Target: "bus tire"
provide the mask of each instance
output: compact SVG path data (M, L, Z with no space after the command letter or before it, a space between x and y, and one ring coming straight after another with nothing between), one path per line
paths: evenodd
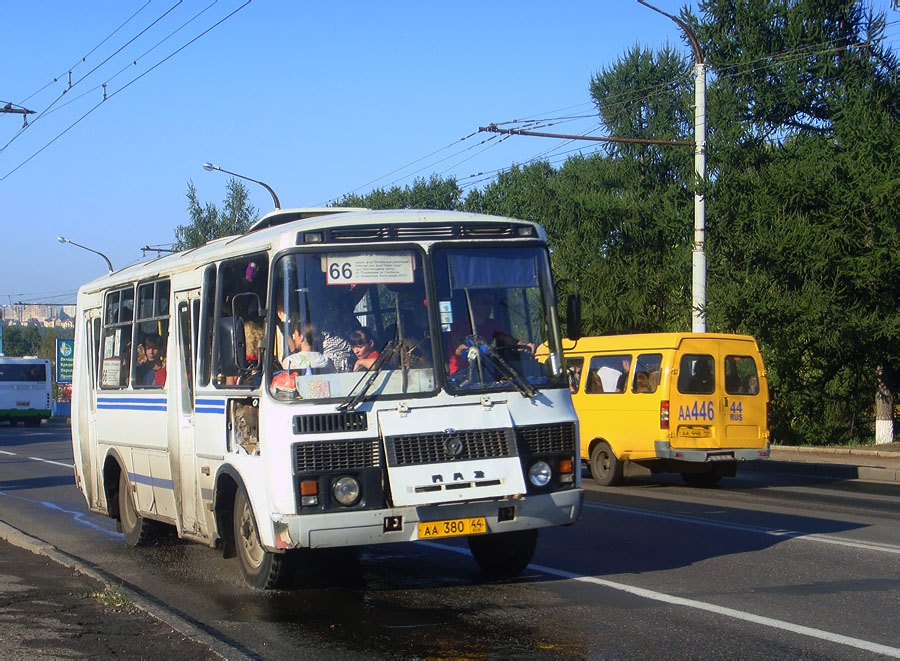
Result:
M591 450L590 465L590 470L592 478L599 486L613 486L618 484L622 481L623 475L623 464L616 456L609 445L605 442L600 442Z
M525 570L530 563L536 548L538 535L538 529L521 530L492 534L471 536L467 538L468 544L474 560L479 567L489 578L496 579L513 578Z
M154 522L140 516L135 508L130 483L126 473L123 469L119 474L118 489L118 511L120 531L124 534L126 543L130 546L137 547L148 546L153 540L155 532Z
M233 512L233 530L235 545L235 550L240 568L246 582L252 587L265 590L283 588L291 577L290 567L293 556L286 553L273 553L267 551L260 545L255 519L247 497L243 489L239 487L236 491Z
M722 476L717 470L713 469L707 472L697 473L682 473L682 478L688 486L699 488L706 488L714 486L721 480Z

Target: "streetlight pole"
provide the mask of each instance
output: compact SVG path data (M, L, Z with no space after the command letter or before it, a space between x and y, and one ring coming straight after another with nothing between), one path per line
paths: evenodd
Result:
M705 251L705 197L700 189L705 181L706 157L706 67L702 50L698 41L688 25L679 18L655 7L644 0L637 0L637 2L665 16L675 22L686 34L694 52L695 62L695 120L694 131L696 188L694 199L694 237L692 253L692 332L706 332L707 262Z
M274 208L279 211L280 207L280 202L274 190L270 186L263 182L249 177L225 170L214 164L206 162L202 164L203 170L210 171L216 170L243 179L253 182L262 186L269 192L273 199L274 203Z
M80 248L87 251L91 252L100 256L105 260L108 267L108 272L113 274L114 269L110 259L105 254L72 241L67 238L62 236L58 236L57 239L60 243L69 244Z

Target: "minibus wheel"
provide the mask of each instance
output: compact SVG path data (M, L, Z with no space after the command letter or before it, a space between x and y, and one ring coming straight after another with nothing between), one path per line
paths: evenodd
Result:
M146 519L138 514L134 504L131 487L126 471L121 470L119 474L118 489L118 502L119 528L124 534L126 543L130 546L136 547L147 546L152 542L156 531L153 521Z
M530 563L536 548L538 533L537 528L499 533L470 536L467 539L470 550L476 563L487 576L493 579L511 578L520 574Z
M600 442L591 450L590 465L591 475L594 481L601 486L612 486L621 482L623 477L623 464L617 457L606 442Z
M273 553L267 551L260 545L255 519L247 497L243 489L236 490L233 512L233 529L236 553L242 574L249 585L259 589L272 589L284 587L290 577L290 560L294 557L286 553Z

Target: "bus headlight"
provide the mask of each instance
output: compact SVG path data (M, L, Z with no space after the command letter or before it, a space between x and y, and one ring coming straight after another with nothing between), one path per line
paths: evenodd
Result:
M332 493L336 501L344 506L352 506L359 500L360 494L360 485L357 479L349 476L343 476L334 481L332 485Z
M543 487L548 484L552 476L552 468L544 461L538 461L529 468L529 481L536 487Z

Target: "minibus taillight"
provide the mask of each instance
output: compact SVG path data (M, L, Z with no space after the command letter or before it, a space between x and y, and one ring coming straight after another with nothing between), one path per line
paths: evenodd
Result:
M660 429L667 430L669 429L669 400L662 400L660 403Z
M770 431L770 419L771 407L771 403L767 401L766 404L766 428L765 426L766 431Z

